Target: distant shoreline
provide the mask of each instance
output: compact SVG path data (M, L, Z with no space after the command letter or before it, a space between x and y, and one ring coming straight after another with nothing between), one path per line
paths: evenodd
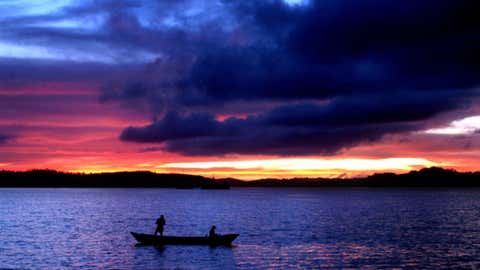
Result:
M81 173L68 173L51 170L34 170L22 172L8 171L0 171L0 187L38 187L79 188L83 187L96 188L170 188L189 189L193 188L216 189L226 189L230 187L480 187L480 172L462 172L436 167L431 167L403 174L385 173L380 173L361 178L342 179L316 178L270 179L264 179L247 181L230 178L220 179L212 179L202 176L183 174L161 174L145 171L85 174Z
M85 173L69 173L50 170L33 170L24 172L6 171L0 171L0 187L63 187L67 188L90 187L98 188L115 187L125 188L132 187L154 187L188 189L194 188L217 189L226 189L231 186L236 187L480 187L480 172L461 172L435 167L431 167L403 174L385 173L379 173L361 178L340 179L322 178L265 179L247 181L230 178L220 179L212 179L197 175L179 174L160 174L146 171L84 174Z

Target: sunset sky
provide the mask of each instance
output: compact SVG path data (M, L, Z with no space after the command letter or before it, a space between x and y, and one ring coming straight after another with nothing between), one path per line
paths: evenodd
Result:
M0 168L9 170L50 169L78 172L141 170L188 173L217 177L231 176L243 179L270 177L350 177L386 171L403 172L424 167L439 166L465 171L477 170L480 163L480 7L479 1L415 0L394 1L350 0L272 0L256 1L234 0L164 0L160 1L94 0L0 0Z

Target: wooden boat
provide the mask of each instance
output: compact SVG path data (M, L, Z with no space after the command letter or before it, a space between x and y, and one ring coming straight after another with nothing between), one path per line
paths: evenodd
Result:
M231 244L240 234L230 234L218 235L214 237L210 237L206 236L202 237L195 237L173 236L161 236L149 234L143 234L139 233L131 232L132 236L141 244L148 245L193 245L226 246L231 246Z

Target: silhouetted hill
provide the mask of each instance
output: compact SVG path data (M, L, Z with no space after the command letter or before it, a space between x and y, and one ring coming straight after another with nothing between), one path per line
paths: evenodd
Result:
M480 187L480 172L461 172L435 167L410 172L405 174L379 173L363 178L342 179L320 178L269 179L246 181L230 178L215 180L200 176L180 174L159 174L146 171L86 174L57 172L53 170L33 170L24 172L0 171L0 187L151 187L184 188L226 189L230 186L245 187L332 187L336 186L355 187Z
M321 187L336 186L363 187L475 187L480 187L480 172L459 172L452 170L435 167L421 169L418 171L412 171L405 174L383 173L378 173L367 177L361 178L340 179L338 178L305 178L283 179L264 179L248 182L230 179L226 180L230 185L235 186L268 187L306 187L317 186Z
M201 187L207 185L216 184L213 180L200 176L180 174L159 174L146 171L105 173L83 174L77 173L67 173L50 170L33 170L24 172L0 171L0 186L3 187L159 187L182 188L190 188Z

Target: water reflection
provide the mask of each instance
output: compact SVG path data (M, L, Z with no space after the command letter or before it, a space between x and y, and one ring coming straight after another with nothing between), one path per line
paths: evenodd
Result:
M135 259L133 268L141 267L142 268L167 269L235 269L237 265L234 254L233 248L223 247L191 246L166 246L162 247L148 246L136 246Z

